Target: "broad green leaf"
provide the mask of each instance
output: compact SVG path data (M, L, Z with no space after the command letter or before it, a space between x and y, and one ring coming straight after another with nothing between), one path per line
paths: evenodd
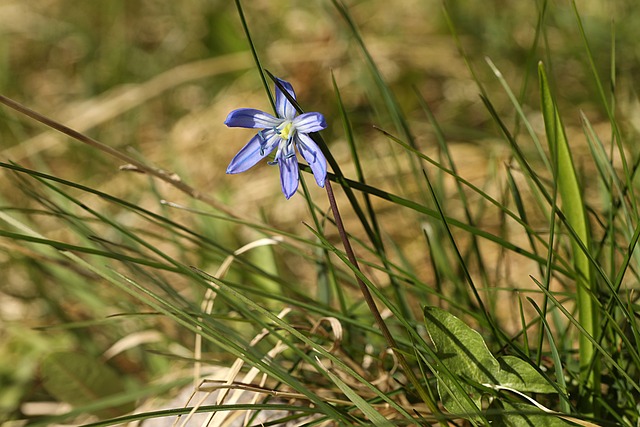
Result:
M495 402L489 408L487 418L493 425L497 425L509 427L529 427L533 426L540 427L559 427L574 426L577 425L561 418L556 414L547 413L530 405L521 403L505 401Z
M522 392L545 393L553 393L557 391L546 379L527 362L515 356L506 356L498 359L501 369L495 373L500 385L516 389Z
M438 390L444 406L450 411L456 413L476 413L481 407L481 385L499 385L526 392L549 393L555 392L554 388L531 366L524 361L512 356L503 357L499 360L493 357L480 334L469 327L456 317L441 309L434 307L426 307L424 312L427 331L436 348L439 361L435 366L438 371ZM469 399L464 399L459 395L459 391L465 392Z
M577 296L578 320L587 333L579 335L580 373L588 388L599 389L599 363L591 337L597 337L600 323L599 315L592 300L592 286L594 281L591 272L590 260L587 254L590 247L590 232L581 187L574 164L570 146L547 77L544 66L541 62L538 67L540 84L541 104L547 138L555 169L554 178L557 184L562 200L562 212L566 217L567 223L574 232L571 239L571 243L574 267L577 274Z
M48 392L57 399L77 407L93 403L101 399L114 396L125 392L125 386L123 381L113 369L98 360L87 355L73 352L58 352L51 354L44 359L41 366L43 385ZM94 414L102 418L112 417L125 414L135 409L134 402L122 405L93 411Z

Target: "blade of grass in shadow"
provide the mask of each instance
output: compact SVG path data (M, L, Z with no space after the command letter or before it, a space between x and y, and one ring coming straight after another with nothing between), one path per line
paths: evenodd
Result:
M538 5L536 0L536 5L539 9L535 32L531 46L527 54L527 58L524 75L518 98L514 99L518 105L521 105L528 91L530 81L532 76L536 77L535 69L535 65L539 58L538 49L543 32L546 17L548 8L548 0L542 0L542 5ZM523 116L520 111L517 111L513 135L519 135L519 127ZM541 156L544 162L546 160L546 156ZM550 171L548 163L546 164L547 167ZM531 133L528 128L528 132Z
M434 274L434 284L436 292L439 294L443 294L443 280L448 272L453 270L449 268L440 268L438 261L436 259L436 255L444 255L444 252L439 252L434 250L436 244L436 240L432 235L432 228L429 223L422 226L422 230L426 244L430 252L430 256L428 256L428 260L431 266L431 268ZM443 262L447 262L446 257L444 257ZM464 294L468 297L468 292Z
M640 385L630 376L625 367L621 366L605 348L604 348L590 336L589 336L591 344L598 352L604 361L608 362L610 367L615 369L628 383L629 386L638 392L640 392ZM565 307L562 302L558 301L553 293L545 289L543 284L530 275L531 280L545 293L551 302L579 332L582 335L588 336L587 335L586 331L579 320L574 317Z
M441 151L444 155L449 166L452 176L457 177L459 176L455 161L450 151L444 134L438 122L431 109L424 98L418 90L414 86L414 91L422 108L426 115L433 129L437 141ZM489 280L484 261L481 255L477 236L472 234L471 237L471 244L468 251L474 254L481 279L484 286L488 286ZM455 179L457 193L462 203L467 223L471 226L476 225L471 212L468 199L464 191L460 180ZM467 255L462 258L467 259Z
M544 118L546 133L554 164L555 178L563 205L562 210L565 214L567 221L575 231L580 240L587 250L591 246L589 229L583 202L581 189L574 166L570 149L558 111L550 90L544 66L540 63L539 71L542 113ZM598 357L592 344L590 337L597 337L600 332L599 314L592 300L594 283L591 272L590 261L580 245L576 244L576 239L572 237L571 241L573 261L577 276L576 286L577 290L577 305L579 313L579 320L587 335L580 335L579 346L581 377L583 381L584 392L590 390L597 394L600 387L600 369L597 363L593 369L589 369L592 360ZM587 401L583 402L584 408L591 412L595 411L591 397Z
M558 210L557 201L558 192L557 190L557 186L554 186L552 203L551 208L551 213L549 217L549 238L547 248L554 248L554 244L556 236L555 228L556 226L556 214ZM553 273L552 267L556 253L552 249L547 252L547 257L545 265L545 271L543 272L544 284L547 290L550 290L551 284L551 280ZM536 365L540 366L542 358L544 335L543 326L541 325L537 344ZM548 299L545 293L542 304L542 315L539 320L544 323L548 312Z
M589 65L603 107L609 120L614 138L621 160L624 176L627 180L627 186L631 187L631 174L626 160L625 149L622 145L622 137L615 117L615 113L608 101L604 86L597 70L596 63L583 24L576 2L572 0L571 4L573 9L576 21ZM635 194L632 192L628 195L634 212L638 212L638 208ZM611 89L611 96L615 101L615 85L613 80L610 85ZM615 63L612 63L612 74L615 69ZM615 61L615 56L612 56L612 61Z
M415 143L413 140L409 127L403 114L392 92L386 83L375 62L369 52L358 30L357 26L353 20L345 4L340 0L331 0L336 9L345 21L365 58L366 63L372 74L377 87L383 98L386 107L394 123L407 141L415 148Z
M519 313L519 318L521 327L520 334L522 335L523 345L523 351L528 359L531 359L528 334L528 330L522 299L521 293L517 290L517 297Z
M329 257L329 253L324 246L317 242L320 247L317 250L316 260L322 256L323 262L314 261L318 264L317 268L318 274L318 286L317 297L318 301L323 302L328 306L332 306L332 296L336 295L341 312L345 315L349 313L347 296L343 287L339 285L339 281L338 272L333 263ZM320 225L319 230L325 230L326 222L327 217L325 215L324 220Z
M569 399L562 361L552 332L546 319L546 313L543 312L533 299L526 298L536 311L542 324L541 327L547 335L547 338L551 352L551 357L554 363L555 377L559 391L560 400L559 402L561 411L567 414L571 414L571 405Z
M507 184L515 204L518 215L521 220L526 226L524 230L526 234L533 253L538 255L537 245L535 239L538 238L538 233L534 232L528 219L528 217L519 188L513 176L512 170L511 166L506 168L507 180ZM541 265L537 264L540 273L543 274L543 270Z
M633 338L633 343L635 343L635 349L639 349L638 343L640 343L640 330L636 322L630 322L629 329L631 330L631 334ZM627 311L631 313L637 313L639 308L636 304L635 308L633 303L632 298L629 298L627 304ZM640 364L636 359L635 364L636 366L640 366Z
M487 310L463 257L459 249L450 227L449 226L437 196L434 190L427 172L424 168L423 173L434 203L438 212L439 218L446 230L449 243L451 244L458 259L459 264L463 271L467 284L471 290L476 303L482 314L486 323L492 331L494 337L499 343L503 337L503 334L488 310Z
M429 251L428 255L429 261L433 267L436 278L436 289L442 294L442 284L447 281L453 285L453 290L450 292L451 298L457 302L454 306L459 308L463 311L472 310L473 302L464 279L459 277L458 269L454 268L450 259L449 252L445 246L446 239L442 239L440 235L436 235L436 231L430 222L426 222L422 227L423 234ZM440 300L440 305L445 301Z

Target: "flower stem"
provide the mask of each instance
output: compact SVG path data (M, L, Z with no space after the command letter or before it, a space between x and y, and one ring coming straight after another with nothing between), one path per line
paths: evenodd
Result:
M442 414L432 397L420 383L408 363L403 354L399 351L397 343L384 321L370 291L365 283L356 275L356 280L369 309L373 316L377 325L388 345L391 348L409 381L412 383L420 397L429 408L434 415ZM330 205L340 237L343 243L348 259L355 268L361 271L343 224L331 185L330 180L325 180L325 186ZM446 426L447 424L441 419L441 425Z

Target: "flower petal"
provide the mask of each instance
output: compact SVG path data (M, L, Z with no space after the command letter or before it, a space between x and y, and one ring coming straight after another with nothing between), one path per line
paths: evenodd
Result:
M318 145L306 134L298 133L296 141L299 151L311 168L317 183L319 187L324 187L324 185L327 173L327 162L325 157Z
M261 110L246 108L241 108L230 112L224 123L229 127L256 128L272 128L277 126L283 121Z
M261 132L264 139L266 141L265 145L266 149L270 153L280 144L281 138L279 134L278 135L274 129L270 129L268 130L264 130Z
M317 132L326 128L327 127L326 122L324 116L320 113L312 112L302 114L294 119L292 123L296 130L301 133Z
M253 166L259 161L267 156L274 149L275 145L268 142L273 137L265 139L265 137L259 133L252 138L234 157L227 168L226 173L231 174L244 172Z
M296 113L297 113L294 107L278 87L276 84L275 88L276 98L276 110L280 118L285 118L291 120L295 117ZM278 82L282 85L293 98L295 101L296 96L292 86L289 82L276 78Z
M299 182L299 170L297 160L295 156L284 157L279 160L280 173L282 190L286 198L289 199L297 190Z

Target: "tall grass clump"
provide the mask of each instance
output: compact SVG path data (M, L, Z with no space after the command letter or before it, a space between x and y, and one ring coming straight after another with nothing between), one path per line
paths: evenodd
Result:
M637 426L640 422L640 331L637 324L640 220L636 178L640 155L633 142L638 137L633 18L640 13L625 1L560 4L543 0L513 4L411 1L394 9L383 1L265 2L80 2L60 0L37 4L9 0L0 12L7 43L1 44L0 133L4 185L0 191L0 241L3 284L0 288L0 418L10 426L69 425L102 426L378 425Z

